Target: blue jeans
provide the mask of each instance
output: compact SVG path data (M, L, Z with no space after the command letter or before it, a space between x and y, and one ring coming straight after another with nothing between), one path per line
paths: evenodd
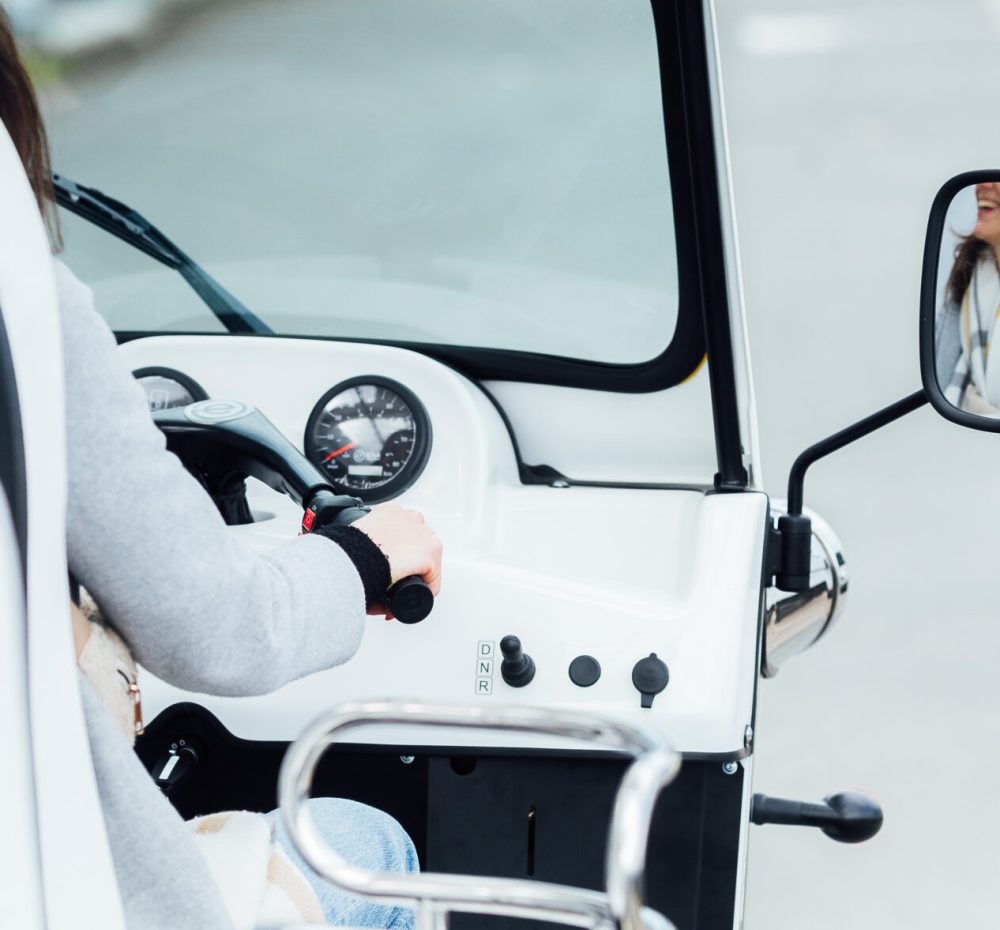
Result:
M381 811L358 802L334 798L314 798L309 802L312 815L326 842L352 864L369 870L383 872L415 872L420 870L413 842L395 819ZM354 927L389 928L393 930L411 930L415 922L412 910L353 896L341 891L320 876L304 861L292 845L281 819L280 811L274 810L267 815L274 825L275 839L307 878L316 894L329 924Z

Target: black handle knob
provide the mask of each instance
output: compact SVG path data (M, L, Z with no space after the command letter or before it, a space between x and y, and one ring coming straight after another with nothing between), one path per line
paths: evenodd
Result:
M865 841L875 836L882 827L884 814L881 807L876 800L860 792L852 791L845 791L824 798L824 803L835 815L835 819L820 825L826 835L837 842L856 843Z
M827 836L839 842L858 843L868 840L878 833L883 823L883 812L878 802L863 793L854 791L845 791L826 797L821 804L774 798L761 794L754 794L751 811L751 821L756 824L778 824L819 827Z
M433 609L434 598L429 587L420 576L412 575L402 579L390 587L385 596L385 605L397 620L405 624L415 624L425 619Z
M517 636L507 635L500 641L500 647L503 658L501 665L501 674L505 682L512 687L523 687L530 683L534 676L536 669L535 664L531 657L523 652L521 642Z

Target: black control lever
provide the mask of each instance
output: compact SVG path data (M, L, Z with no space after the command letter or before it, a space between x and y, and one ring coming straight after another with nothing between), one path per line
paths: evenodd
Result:
M153 419L166 437L167 447L185 463L207 478L212 489L224 488L227 492L245 476L252 476L275 490L288 496L305 509L302 532L311 532L328 523L350 524L371 510L357 498L336 493L319 470L256 408L239 402L206 400L191 405L154 412ZM410 576L400 580L387 591L383 599L386 607L403 623L412 624L425 619L433 607L433 594L420 576Z
M773 798L760 794L753 795L751 821L756 824L780 824L818 827L830 838L843 843L859 843L872 838L878 833L883 823L883 812L878 802L863 793L854 791L845 791L825 797L823 803L812 803Z
M532 681L535 675L536 667L532 658L524 652L519 638L514 635L507 635L500 640L500 647L503 658L501 665L501 673L505 682L512 687L524 687Z

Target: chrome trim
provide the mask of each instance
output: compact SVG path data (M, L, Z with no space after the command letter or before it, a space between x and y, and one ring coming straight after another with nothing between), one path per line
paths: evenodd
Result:
M673 925L659 913L642 905L642 885L650 821L659 792L675 778L682 758L656 733L591 715L520 707L491 708L425 704L415 701L386 700L339 705L321 716L288 749L279 774L279 804L290 839L306 861L324 877L349 893L415 908L422 930L445 930L449 911L493 914L538 919L603 930L673 930ZM331 744L351 731L365 726L418 725L540 734L587 742L637 757L623 779L613 809L606 866L606 894L568 886L517 879L425 873L416 874L376 873L352 865L326 844L310 814L308 800L316 766Z
M831 592L831 607L825 624L817 636L817 640L828 632L843 613L847 598L849 577L846 560L844 556L841 541L831 526L819 515L814 512L810 512L813 534L813 539L817 541L823 550L826 560L833 574L833 582Z
M810 517L812 530L811 545L810 586L807 591L796 593L783 592L772 586L766 589L762 670L765 677L774 677L785 661L811 647L831 628L842 613L846 602L848 587L848 572L840 541L833 529L822 517L812 511L803 510ZM786 501L773 499L770 504L772 518L785 513Z

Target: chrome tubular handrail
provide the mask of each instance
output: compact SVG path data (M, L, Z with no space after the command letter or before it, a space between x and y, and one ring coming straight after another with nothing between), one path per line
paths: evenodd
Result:
M617 793L612 815L605 871L608 907L622 930L635 930L672 927L670 923L657 912L643 906L645 864L648 838L655 805L660 793L677 775L681 761L679 754L671 749L658 748L640 755L627 771Z
M670 930L674 927L662 914L642 906L642 885L649 827L658 793L677 775L681 757L657 734L608 719L566 711L544 711L526 707L469 707L390 700L338 705L320 717L287 750L279 776L279 801L288 834L303 858L323 876L346 892L416 908L421 930L445 930L450 911L482 913L537 919L602 930ZM352 730L369 726L412 725L538 734L581 741L637 757L625 775L614 803L606 867L606 893L530 880L431 873L408 874L371 872L354 866L327 845L312 818L308 804L316 765L331 745Z

